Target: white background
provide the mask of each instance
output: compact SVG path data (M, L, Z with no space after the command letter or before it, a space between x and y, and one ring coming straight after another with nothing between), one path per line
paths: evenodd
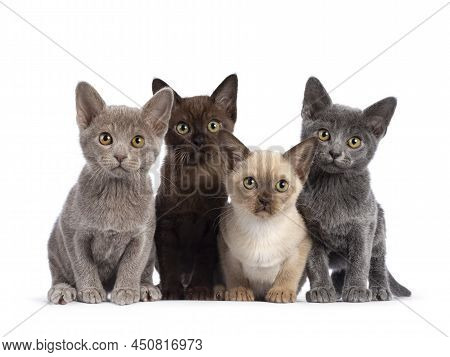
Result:
M49 233L70 188L75 182L83 164L75 118L74 89L78 81L85 80L93 84L109 104L142 105L151 97L151 79L157 76L168 82L183 96L209 94L228 74L236 72L239 77L237 136L249 145L257 145L298 114L301 108L304 85L309 76L316 75L330 91L446 3L442 1L330 2L247 1L20 1L4 0L6 4L86 65L82 64L0 4L0 96L1 100L0 251L0 335L6 333L46 303L46 294L50 284L46 245ZM388 266L398 279L413 291L413 297L384 303L348 304L307 304L304 299L305 286L296 304L282 306L262 303L174 302L141 303L121 308L108 303L96 306L76 303L65 306L46 306L1 341L79 339L114 341L129 345L136 338L203 338L204 351L188 353L209 356L235 353L239 355L388 355L396 351L442 355L448 349L449 319L449 181L449 117L450 10L448 6L377 58L330 94L335 102L362 108L390 95L398 97L398 106L390 127L370 167L375 194L385 209L388 228ZM262 145L288 148L299 141L301 121L297 118ZM98 73L128 96L124 96L92 71Z

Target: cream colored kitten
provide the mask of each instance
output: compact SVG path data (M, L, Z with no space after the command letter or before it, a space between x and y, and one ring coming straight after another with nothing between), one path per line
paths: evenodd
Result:
M257 151L251 152L236 138L230 133L224 131L220 134L223 149L234 161L233 167L226 179L226 188L231 200L224 212L220 224L219 251L226 287L225 300L241 301L265 300L269 302L295 302L299 290L304 281L304 270L311 244L304 221L296 208L296 201L306 180L314 154L317 142L315 138L307 139L284 154L268 151Z

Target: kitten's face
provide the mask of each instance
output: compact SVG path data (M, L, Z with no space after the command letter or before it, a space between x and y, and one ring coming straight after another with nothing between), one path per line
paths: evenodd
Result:
M384 136L396 106L395 98L386 98L363 110L356 109L332 103L330 98L320 82L314 78L310 78L306 86L303 110L302 138L314 136L320 139L316 155L315 164L324 171L330 173L357 172L365 169L375 154L380 139Z
M258 217L263 218L274 216L290 208L294 207L297 199L307 178L317 144L317 139L310 137L283 154L270 151L260 151L250 152L248 148L229 132L224 131L220 136L222 152L228 157L230 169L225 181L227 192L230 197L232 206L243 213L248 212Z
M94 88L86 83L80 83L77 88L77 118L80 129L80 141L83 153L91 168L97 169L99 173L104 173L119 178L141 174L146 175L159 153L163 137L166 131L173 101L173 93L169 88L157 94L141 109L118 106L106 106L104 102Z
M176 152L177 156L183 164L202 164L206 162L211 161L218 152L218 135L221 130L233 130L236 118L237 78L234 74L224 80L214 92L211 96L200 96L183 98L176 94L168 131L165 138L166 144ZM159 79L155 79L153 83L153 90L155 91L168 85Z
M259 217L269 217L275 215L289 207L295 205L296 200L302 189L302 184L290 162L280 153L267 151L256 151L249 154L248 158L234 171L228 176L227 185L227 191L235 208L238 207L244 211L249 212Z

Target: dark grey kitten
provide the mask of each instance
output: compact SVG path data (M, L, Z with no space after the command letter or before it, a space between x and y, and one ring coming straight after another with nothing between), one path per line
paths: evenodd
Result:
M71 190L50 237L48 245L49 261L53 284L48 294L49 301L58 304L65 304L75 300L87 303L98 303L106 300L107 292L112 290L111 301L120 305L160 299L162 293L153 285L152 276L155 258L153 239L156 224L154 202L148 171L159 153L163 138L167 130L173 102L173 91L168 88L160 90L140 109L121 106L107 106L95 89L85 82L80 82L76 89L77 122L80 130L80 142L86 163L75 186Z
M397 296L410 296L410 291L395 281L387 269L385 261L386 250L385 243L385 222L383 210L377 202L371 189L368 165L375 153L379 142L385 134L396 107L396 99L392 97L386 98L363 110L356 109L332 103L328 94L318 79L311 77L306 84L302 114L303 119L302 132L302 140L315 135L320 139L315 159L307 183L298 201L298 208L304 216L313 241L313 245L307 265L307 273L310 281L311 289L306 296L308 302L334 302L342 294L342 300L348 302L364 302L372 300L390 300L393 294ZM333 272L330 278L329 267Z

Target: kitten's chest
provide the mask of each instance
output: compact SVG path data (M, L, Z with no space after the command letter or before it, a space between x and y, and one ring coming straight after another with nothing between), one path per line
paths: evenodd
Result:
M96 264L100 265L113 265L115 266L120 259L125 249L131 240L133 235L129 233L122 233L111 231L105 232L97 232L95 233L91 242L91 250L93 259Z

